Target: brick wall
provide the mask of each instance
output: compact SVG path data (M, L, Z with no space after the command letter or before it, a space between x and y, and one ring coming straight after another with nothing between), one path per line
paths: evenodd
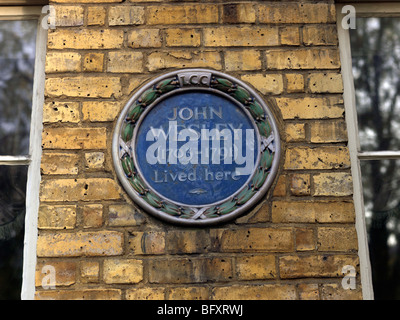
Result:
M361 291L350 165L344 111L334 1L242 1L80 0L51 0L57 11L57 29L49 31L46 64L42 173L37 251L36 298L41 299L247 299L361 299ZM204 67L229 73L248 83L273 103L280 127L283 148L280 172L273 187L264 200L246 215L229 224L199 229L171 226L155 219L138 209L119 185L110 154L113 129L120 111L134 91L147 81L170 69ZM357 290L344 290L341 285L342 269L347 264L357 269ZM56 273L55 290L45 290L42 285L47 265L53 266Z

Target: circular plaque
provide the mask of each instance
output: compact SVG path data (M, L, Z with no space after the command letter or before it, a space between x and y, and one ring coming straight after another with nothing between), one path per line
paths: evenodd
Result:
M249 209L264 196L274 180L278 167L280 151L279 133L273 116L267 105L255 91L241 81L223 73L205 69L184 69L163 75L152 81L139 90L128 102L120 114L113 137L112 151L115 168L121 184L133 200L149 213L165 221L180 224L198 226L220 223L233 219Z

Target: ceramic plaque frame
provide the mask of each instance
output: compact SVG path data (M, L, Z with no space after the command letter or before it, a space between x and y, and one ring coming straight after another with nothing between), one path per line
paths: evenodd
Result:
M161 75L140 88L130 99L121 112L114 130L112 145L112 153L115 170L121 184L133 201L153 216L166 222L187 226L208 226L227 222L236 218L252 208L263 198L275 179L278 170L281 148L279 132L273 115L266 102L249 86L240 80L224 73L206 69L181 69ZM200 205L184 204L167 198L155 190L152 186L143 176L134 150L140 126L143 120L160 102L169 97L182 94L186 92L212 93L226 99L240 108L253 123L257 144L257 152L254 169L245 183L232 194L221 200Z

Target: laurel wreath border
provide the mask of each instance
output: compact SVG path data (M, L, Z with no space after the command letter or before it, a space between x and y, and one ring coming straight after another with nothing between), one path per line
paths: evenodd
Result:
M275 156L274 137L269 121L264 109L258 101L256 97L252 96L248 90L226 78L220 77L213 75L210 82L210 87L229 95L244 106L249 112L255 121L262 140L262 147L259 165L251 181L236 195L231 197L226 201L216 206L204 207L199 209L188 206L179 206L165 199L162 199L149 188L136 169L132 157L126 150L119 159L124 173L130 185L140 197L155 209L173 217L187 220L208 219L217 218L231 213L249 201L258 192L265 182L270 173L272 164ZM144 92L137 100L132 103L127 112L121 130L120 137L125 144L129 143L133 138L135 126L145 109L165 94L181 88L177 75L176 76L162 80Z

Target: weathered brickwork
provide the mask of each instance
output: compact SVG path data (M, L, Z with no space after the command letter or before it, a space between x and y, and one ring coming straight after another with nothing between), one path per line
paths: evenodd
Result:
M43 121L40 208L38 225L36 299L337 299L362 299L349 156L342 91L335 8L333 1L259 1L79 0L52 0L57 13L56 29L49 31L46 64L45 100ZM119 183L113 168L111 151L112 135L118 114L129 98L143 83L167 71L196 67L205 67L229 73L250 84L270 103L278 121L282 144L282 156L279 174L271 190L262 202L244 216L228 224L201 229L171 226L154 219L134 205ZM356 290L344 290L342 268L347 265L354 266L357 271ZM48 264L56 269L55 290L43 287Z

